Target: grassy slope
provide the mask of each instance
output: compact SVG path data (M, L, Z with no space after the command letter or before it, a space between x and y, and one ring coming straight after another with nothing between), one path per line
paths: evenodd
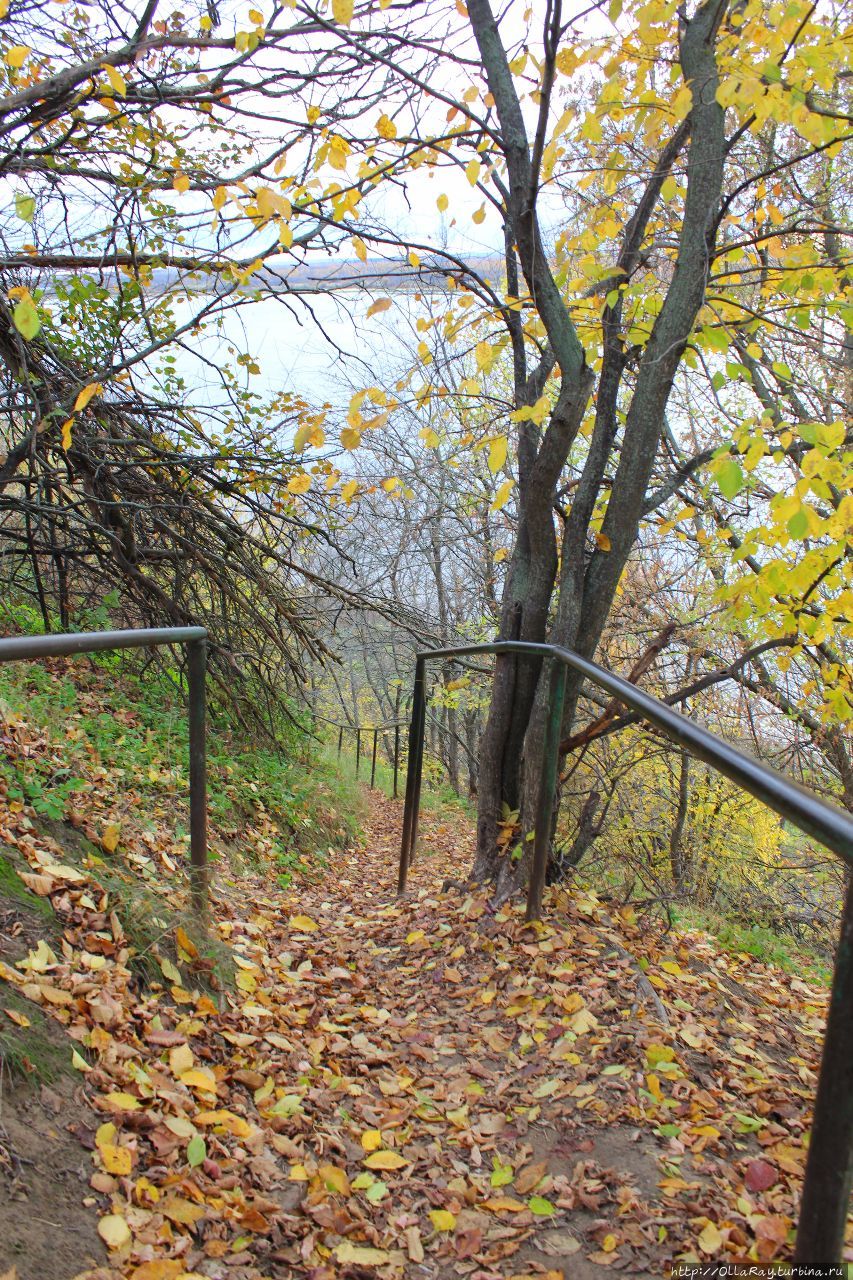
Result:
M18 846L34 837L55 849L55 861L70 867L92 867L117 913L131 948L133 966L142 980L162 979L162 965L179 960L174 941L178 925L192 931L186 908L186 865L188 857L187 725L182 693L168 677L150 669L142 676L126 654L101 657L0 665L0 816L9 838L0 842L0 960L15 964L39 938L56 934L50 900L31 891L20 875L32 874ZM357 837L361 803L356 784L325 753L314 751L308 767L305 742L291 729L281 751L248 743L234 732L225 715L213 709L208 734L208 776L210 847L214 884L238 881L245 872L262 867L283 886L296 878L321 876L328 853ZM0 1011L0 1064L50 1079L57 1067L54 1039L41 1033L44 1017L36 1008ZM230 965L224 948L210 947L204 957L214 986L230 980Z

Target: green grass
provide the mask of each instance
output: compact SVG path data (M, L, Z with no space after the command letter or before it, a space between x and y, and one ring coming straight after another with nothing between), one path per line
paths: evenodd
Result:
M824 955L789 935L780 934L766 926L755 924L746 926L709 911L691 907L682 907L672 910L678 926L705 931L714 937L721 950L733 955L745 955L775 966L786 972L823 985L828 985L831 980L831 966Z
M44 921L54 921L54 914L48 902L30 891L19 877L19 870L24 869L23 865L15 851L0 846L0 901L31 913Z
M38 1005L22 996L8 984L4 984L2 992L2 1009L0 1013L0 1081L5 1074L15 1079L26 1079L48 1083L58 1077L72 1072L71 1054L74 1046L56 1021L44 1013ZM29 1025L20 1026L8 1016L10 1011L25 1019Z
M341 788L355 798L359 820L362 823L366 806L365 796L370 784L372 760L372 736L364 734L358 779L356 777L356 752L345 744L339 759L336 742L329 744L321 744L319 751L327 766L336 769ZM441 765L426 760L422 783L421 806L424 811L439 813L452 808L474 818L474 810L468 798L458 796L451 785L442 775ZM393 795L393 766L383 759L381 744L377 756L375 788L390 799ZM405 794L406 779L405 738L404 734L401 743L401 759L398 777L398 799L402 805ZM394 740L388 734L387 742L390 747Z
M106 891L128 938L131 966L145 983L164 982L161 960L178 963L173 939L179 925L194 940L200 953L186 982L221 990L233 979L229 950L214 939L196 935L185 905L186 876L179 868L172 893L165 870L138 839L139 832L167 831L173 859L179 865L188 849L188 729L184 696L175 673L151 668L140 674L137 655L121 653L78 658L64 673L55 664L13 663L0 665L0 723L25 723L27 736L42 734L47 749L0 754L0 778L8 799L23 805L35 828L61 844L63 861L88 869ZM237 878L248 869L269 869L283 887L296 875L321 878L331 855L357 836L360 789L341 777L333 762L316 755L305 764L305 739L290 724L283 729L281 747L251 741L235 730L226 709L214 704L210 709L208 740L208 804L211 863L228 859L219 874ZM104 826L104 797L109 802L131 789L138 794L115 854L108 854L68 820L72 809ZM36 911L45 926L54 915L48 902L29 893L16 873L17 857L11 850L0 861L0 899ZM18 1036L10 1021L7 1038Z

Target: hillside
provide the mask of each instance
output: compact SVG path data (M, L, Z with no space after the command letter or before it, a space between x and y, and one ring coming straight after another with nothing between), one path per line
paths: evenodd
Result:
M494 914L483 897L457 888L469 856L470 828L462 811L429 810L408 896L394 898L400 805L371 792L363 833L322 828L317 801L302 813L302 862L282 811L272 815L268 795L230 796L215 753L211 784L216 872L209 940L196 933L176 901L184 853L180 753L162 758L161 720L122 677L119 696L129 703L108 744L90 738L116 675L103 667L55 663L5 685L2 841L2 1049L6 1059L0 1117L0 1239L20 1280L230 1278L363 1276L594 1277L604 1268L636 1277L660 1277L674 1260L779 1259L788 1255L825 1007L825 991L751 957L726 955L703 933L668 934L589 894L555 893L544 926L525 927L515 905ZM330 785L322 763L314 765L320 795Z

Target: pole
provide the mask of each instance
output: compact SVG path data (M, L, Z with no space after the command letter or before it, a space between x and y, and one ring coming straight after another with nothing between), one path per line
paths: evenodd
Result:
M372 759L371 768L371 778L370 785L372 789L375 784L376 764L377 758L378 728L374 728L373 733Z
M416 808L419 798L419 747L422 747L425 703L425 660L418 656L413 693L409 734L407 771L398 883L398 895L405 892L407 877L416 830Z
M201 922L206 917L208 902L206 764L206 702L205 683L207 650L206 639L189 642L187 649L188 696L189 710L189 774L190 796L190 883L192 911Z
M344 731L343 726L340 726L339 730L337 752L337 756L339 760L341 756L343 736Z
M528 922L540 919L542 899L545 883L557 777L560 736L566 680L566 667L556 656L552 661L549 685L549 711L542 754L539 794L536 809L533 855L528 892L526 918Z
M815 1106L802 1192L794 1258L794 1268L809 1266L818 1270L838 1267L842 1258L853 1171L853 986L853 877L848 875L839 942L837 949Z
M398 797L398 781L399 759L400 735L400 728L399 724L395 724L394 733L394 766L393 797L396 801Z
M361 751L361 730L359 727L356 731L357 735L357 744L356 767L356 779L358 779L359 775Z

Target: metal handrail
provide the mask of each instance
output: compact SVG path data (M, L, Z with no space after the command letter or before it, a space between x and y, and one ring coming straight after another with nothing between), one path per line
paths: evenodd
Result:
M539 918L544 887L557 774L567 667L599 686L699 758L716 769L853 866L853 818L779 772L755 760L633 684L562 646L519 641L501 641L424 651L417 654L410 727L409 756L397 892L404 892L417 841L426 702L425 664L428 660L456 658L473 654L523 654L551 661L549 718L546 729L536 809L532 860L526 915L528 922ZM853 875L849 877L836 956L797 1231L795 1266L834 1266L841 1259L853 1172L853 896Z
M417 654L410 734L409 772L415 774L410 796L408 781L401 853L401 892L405 885L403 858L410 864L415 851L420 784L416 729L425 712L425 661L477 654L524 654L553 660L551 710L544 748L531 880L528 920L538 917L547 858L551 805L555 781L566 667L570 667L618 699L700 759L709 764L853 866L853 818L778 771L754 759L684 715L615 674L562 646L519 641L501 641L424 651ZM544 786L552 769L555 776Z
M187 645L187 665L189 738L190 833L190 889L192 910L200 920L206 915L208 896L207 847L206 751L205 734L206 703L205 688L207 629L197 626L189 626L10 637L0 639L0 662L43 659L49 657L175 644Z

